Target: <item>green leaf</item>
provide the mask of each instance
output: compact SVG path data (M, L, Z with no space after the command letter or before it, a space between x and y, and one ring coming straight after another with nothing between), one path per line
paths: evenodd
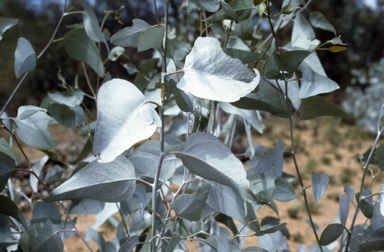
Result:
M88 164L77 172L69 179L53 190L49 196L44 200L50 202L52 201L82 199L93 199L108 202L116 202L129 199L133 195L135 188L135 171L131 162L125 156L120 156L110 163L101 163L96 160Z
M300 117L302 120L306 120L321 116L332 116L344 118L348 119L350 117L348 114L326 100L324 98L316 96L314 96L302 100L301 104L298 110Z
M84 62L90 66L100 77L104 77L104 69L103 62L99 53L99 51L94 41L91 40L87 35L84 29L74 29L68 32L64 38L65 49L69 56L76 60Z
M302 99L306 98L320 94L329 93L339 88L338 84L332 80L325 76L317 73L316 71L311 68L311 66L304 62L299 66L298 70L302 72L302 77L300 78L301 84L299 93L299 97Z
M49 184L60 180L61 177L65 170L58 165L55 165L55 166L48 170L48 171L44 178L44 183Z
M329 182L329 178L328 174L318 174L314 172L312 172L312 188L315 201L316 203L320 199L325 192Z
M341 224L337 223L331 223L325 228L321 235L320 240L320 245L324 246L328 245L340 237L340 236L346 228Z
M281 76L285 73L285 78L292 78L293 73L306 57L312 53L310 51L302 50L295 50L293 51L284 51L279 54L275 53L273 55L269 60L265 70L266 77L270 79L285 79Z
M158 25L152 26L142 20L138 19L134 19L132 27L128 27L123 29L119 31L111 37L111 43L123 47L133 47L138 48L138 52L143 51L161 46L163 40L165 28L163 25Z
M184 75L177 85L178 88L197 97L216 101L231 102L236 101L249 93L256 88L260 80L260 73L254 68L254 73L243 64L240 60L232 58L225 54L221 48L218 40L214 38L204 37L199 37L196 41L191 53L187 55L183 71Z
M26 232L23 233L20 240L20 245L24 251L31 251L35 252L42 251L63 251L64 247L63 248L63 243L59 233L55 231L51 225L44 223L32 223L30 226L30 232L26 233Z
M162 25L157 25L159 26L153 26L145 30L140 33L139 38L138 51L140 52L148 50L148 49L161 47L163 40L165 29L166 28Z
M177 198L171 205L174 210L178 216L191 221L197 221L201 219L202 210L208 197L209 191L210 186L207 184L203 184L197 191L196 193L190 194L184 194Z
M286 180L282 178L277 178L275 181L275 188L273 192L273 199L274 197L277 201L286 202L290 201L296 198L297 198L297 196L291 184Z
M93 150L95 154L99 156L101 162L109 162L138 142L150 137L155 131L157 127L161 127L161 121L152 104L148 103L144 95L131 83L125 80L119 79L113 79L103 84L99 91L97 99L97 105L98 109L97 114L97 122L94 140Z
M250 202L263 203L258 200L249 187L249 182L246 177L246 173L242 164L222 142L211 134L205 133L195 133L190 135L186 141L182 152L176 155L190 171L202 177L230 187L239 193L243 199Z
M32 46L28 40L22 37L19 37L15 53L15 65L14 63L16 77L18 78L24 74L24 73L32 71L35 68L36 64L36 55L34 50Z
M18 110L18 114L15 121L17 125L17 134L23 142L31 146L35 147L39 149L49 149L56 145L56 141L52 138L48 130L48 125L51 119L46 113L46 110L35 106L21 106Z
M108 59L112 61L116 61L121 55L124 55L125 51L125 49L123 47L117 46L115 47L111 50L109 54ZM129 74L132 74L132 72L128 71Z
M197 3L205 10L209 12L216 12L220 7L220 5L221 1L215 0L197 0Z
M335 33L336 35L336 31L332 24L329 23L325 16L321 12L317 11L312 11L314 12L310 12L310 22L314 27L318 28Z
M15 159L5 153L0 151L0 191L3 191L8 181L12 174L16 169L16 166Z
M235 1L231 1L228 5L224 1L220 1L223 8L207 18L208 21L222 21L222 20L231 18L237 21L243 21L249 18L252 14L252 12L255 8L255 6L253 0L239 0Z
M69 129L71 129L79 125L86 120L85 115L83 108L80 106L69 107L65 105L54 103L48 106L48 113L60 124Z
M6 31L17 24L18 23L18 19L8 18L0 18L0 41L1 41L5 32Z
M243 64L246 64L258 61L260 59L261 55L261 54L254 52L248 51L232 48L223 48L223 51L230 57L239 59Z
M287 108L286 102L283 94L273 87L270 84L263 80L261 80L257 92L249 94L239 100L239 101L232 103L235 106L239 108L251 110L258 110L270 112L272 114L280 117L287 118L289 117L289 112Z
M29 228L22 213L13 201L7 197L0 195L0 214L3 214L14 218L21 223L27 232L29 232Z
M0 139L0 153L3 153L7 155L13 159L16 160L14 153L12 149L6 140L2 137Z
M255 235L257 236L261 236L267 234L271 234L281 230L285 228L287 224L286 223L282 223L265 229L263 229L261 230L256 232Z
M84 29L89 38L96 42L104 42L105 44L105 39L103 34L99 26L97 18L95 14L92 9L88 6L86 6L84 11L83 14L83 21Z

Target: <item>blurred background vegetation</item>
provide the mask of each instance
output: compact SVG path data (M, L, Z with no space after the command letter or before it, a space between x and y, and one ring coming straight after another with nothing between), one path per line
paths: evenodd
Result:
M383 99L384 61L383 55L384 43L384 0L331 0L327 1L313 0L308 11L321 11L334 26L343 41L348 44L348 50L340 53L317 52L329 77L334 80L341 86L341 90L334 94L335 101L341 104L348 112L353 113L359 124L359 116L363 118L360 123L371 125L364 117L368 116L377 118L377 107L381 107ZM0 88L0 107L4 104L18 82L14 73L14 52L16 47L17 39L22 36L29 40L38 54L43 50L54 30L63 10L63 0L0 0L0 17L16 18L20 21L17 26L7 31L0 44L0 59L1 63L0 72L1 79ZM82 72L81 65L67 56L62 43L58 42L53 45L38 62L36 70L29 75L26 81L7 110L10 115L15 115L17 107L21 105L38 104L47 91L58 88L59 81L57 77L58 68L62 69L62 74L69 84L73 84L76 75ZM151 24L156 24L153 4L153 0L116 0L112 1L100 0L67 0L67 6L73 6L75 10L83 10L85 3L94 10L100 21L104 18L104 10L115 10L124 5L125 7L120 13L119 20L115 20L112 14L106 21L105 26L107 33L112 34L127 26L131 26L133 18L140 18ZM170 0L170 18L171 26L177 26L188 41L188 34L193 35L198 31L192 30L198 17L198 13L190 12L182 5L183 0ZM61 38L70 30L69 26L81 21L81 14L66 17L55 39ZM107 66L115 77L121 77L131 80L136 76L127 73L120 62L114 62ZM142 60L151 56L147 53L140 54L135 50L127 49L127 61L139 67ZM316 29L317 38L322 41L332 39L335 35ZM85 83L83 83L83 76L78 76L80 88L87 92ZM162 15L162 1L158 1L159 15ZM282 1L274 1L277 10Z

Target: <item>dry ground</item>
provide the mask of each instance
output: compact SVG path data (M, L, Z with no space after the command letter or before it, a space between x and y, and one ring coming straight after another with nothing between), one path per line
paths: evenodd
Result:
M343 194L343 183L349 183L357 192L362 172L362 166L358 161L358 155L364 153L373 143L374 137L364 130L355 126L346 124L335 118L323 118L310 121L295 121L295 133L294 137L297 147L297 160L306 186L310 186L311 172L326 173L330 175L330 183L326 193L316 205L311 197L311 209L315 222L322 230L335 219L338 209L337 199L339 194ZM311 229L306 223L307 215L300 200L294 200L290 202L281 203L277 202L281 221L286 223L292 238L288 241L291 250L296 251L300 243L305 243L307 246L314 243L315 239ZM254 136L254 142L268 148L274 147L278 138L283 140L285 149L289 149L289 127L286 120L273 118L265 121L267 127L264 134ZM52 133L62 144L58 146L64 156L67 150L69 156L76 151L74 146L79 146L78 139L75 134L58 127L53 127ZM65 251L88 251L77 235L65 241ZM77 227L85 235L85 227L93 224L94 216L84 216L78 216ZM115 236L115 232L110 225L103 225L102 232L107 241ZM295 176L295 170L290 158L285 158L284 171ZM277 216L266 207L257 212L259 220L266 216ZM38 159L41 153L26 149L27 154L33 161ZM253 237L247 240L247 245L257 245L257 240ZM242 139L239 146L246 145L246 139ZM300 187L294 181L295 188L299 193ZM365 219L360 216L358 223L362 223ZM376 188L380 181L384 181L380 176L375 187ZM307 194L312 195L310 187Z

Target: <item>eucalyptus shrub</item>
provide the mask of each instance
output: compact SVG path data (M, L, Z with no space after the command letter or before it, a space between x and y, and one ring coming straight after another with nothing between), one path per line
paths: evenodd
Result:
M59 70L60 89L48 92L40 106L22 105L14 117L6 115L6 107L12 100L12 94L0 111L3 130L9 134L9 139L2 138L0 142L0 221L2 250L35 251L63 251L63 240L76 234L92 252L89 240L94 241L102 251L187 251L189 240L203 251L289 251L286 240L289 236L289 226L280 222L275 201L285 202L298 198L303 200L316 242L309 251L329 251L336 246L342 251L371 251L384 248L383 207L380 192L373 193L364 182L372 164L382 168L382 146L375 148L383 131L379 118L377 137L371 151L361 157L363 165L361 185L356 192L347 185L339 199L340 208L335 220L323 230L318 229L309 207L308 195L312 194L317 203L325 192L329 181L329 175L312 173L312 185L305 185L296 155L293 118L307 120L322 116L349 117L346 113L319 96L340 87L326 76L316 52L322 50L337 52L347 49L323 13L307 10L311 1L297 0L284 0L280 9L275 1L261 0L205 0L184 1L179 10L186 15L198 16L195 29L201 35L195 38L182 32L181 24L168 25L168 0L161 4L154 0L154 9L165 8L161 18L156 10L156 25L135 18L132 25L110 36L102 27L108 15L119 17L119 10L105 11L105 18L99 23L92 9L74 10L64 4L64 9L53 35L42 52L37 55L27 38L18 38L15 54L15 74L20 80L13 93L25 82L27 74L35 69L36 63L54 43L63 43L68 56L80 62L87 86L68 84ZM49 124L59 124L88 138L77 159L69 163L62 161L54 150L55 142L48 130ZM253 143L253 133L264 133L261 112L288 119L290 127L290 145L286 146L277 138L275 148L269 149ZM137 75L133 82L111 76L106 63L124 57L126 47L136 48L139 52L153 50L153 56L138 68L126 63L126 70ZM32 204L32 218L27 220L18 207L12 177L17 173L30 173L30 185L35 194L41 184L50 195L39 199L25 197ZM20 141L45 153L43 158L25 168L20 167L13 151L18 148L24 153ZM231 150L235 136L241 127L249 142L247 170ZM97 214L95 226L87 228L85 237L77 230L75 214ZM82 23L72 25L64 37L58 39L56 34L63 20L70 15L82 15ZM96 229L107 220L116 227L116 237L107 243ZM297 174L288 174L283 167L283 155L293 160ZM1 18L0 22L1 34L17 24L17 20ZM97 109L97 120L84 105L85 97L94 99ZM257 218L259 207L269 207L276 213L275 217ZM316 39L314 28L329 31L331 40L321 41ZM258 240L259 247L243 248L246 237ZM297 195L290 183L295 176L299 181L302 191ZM361 211L368 219L364 224L356 224L356 216ZM350 227L346 225L350 206L355 208ZM70 177L64 177L64 169L71 169ZM290 34L288 41L282 34ZM55 166L46 165L54 160ZM58 186L51 190L52 183Z

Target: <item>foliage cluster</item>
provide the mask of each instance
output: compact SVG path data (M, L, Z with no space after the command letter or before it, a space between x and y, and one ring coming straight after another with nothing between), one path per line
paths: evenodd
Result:
M104 28L105 18L113 14L118 20L120 9L105 11L105 17L100 23L91 8L75 11L64 4L63 12L48 45L38 55L25 37L18 38L15 54L15 74L20 80L15 89L15 94L53 43L62 43L68 56L78 61L84 78L69 84L59 70L57 74L60 84L58 89L47 93L39 106L21 105L16 116L10 117L4 112L13 98L12 94L0 111L3 129L10 137L0 139L0 244L8 250L29 251L63 251L63 241L76 233L91 251L89 240L96 242L100 251L186 251L188 241L193 241L203 251L289 251L286 241L290 237L288 225L280 222L275 201L287 202L298 198L303 201L316 242L309 251L329 251L336 247L343 251L376 250L383 247L384 205L380 191L374 194L364 183L371 164L383 169L383 145L375 148L383 131L380 113L376 139L371 150L360 158L363 164L361 185L357 192L347 185L339 196L340 209L336 219L323 230L319 230L312 216L310 194L317 203L325 193L329 180L329 175L311 172L312 185L304 185L301 168L296 158L294 119L308 120L321 116L349 117L346 113L320 96L338 89L338 85L326 76L316 52L320 50L339 52L347 48L321 12L307 10L310 0L284 0L281 9L274 11L274 2L267 0L234 0L230 1L202 0L185 1L180 7L185 13L197 16L195 29L201 34L193 40L181 30L168 24L168 1L161 2L153 0L154 9L164 8L163 17L155 14L156 24L152 25L143 20L135 19L132 26L125 28L110 36ZM88 138L84 148L71 163L63 162L52 148L57 144L48 131L49 124L59 124ZM282 141L277 138L275 147L270 149L254 144L252 134L263 132L262 116L266 113L287 119L290 126L290 146L284 147ZM126 57L126 47L153 52L153 56L139 67L124 62L125 70L137 76L132 83L112 75L107 63ZM39 199L13 190L12 177L16 173L30 173L30 185L34 193L45 190L50 194ZM34 164L28 163L27 168L20 167L13 150L19 148L24 153L20 141L45 153L44 157ZM231 150L234 138L240 127L248 139L249 149L242 155L249 159L247 170ZM97 224L88 228L85 238L77 229L74 214L97 214ZM107 219L117 229L116 238L107 242L96 228ZM63 38L56 37L64 19L71 15L80 15L83 22L73 24ZM16 203L17 193L32 203L32 218L28 220L21 212ZM17 24L18 20L0 18L0 36ZM283 168L284 155L293 160L296 174L288 174ZM277 215L258 219L257 210L262 207L270 207ZM316 39L314 28L329 32L331 39L322 42ZM97 104L97 118L93 116L84 103L88 98ZM257 237L258 247L243 248L246 237ZM370 222L356 225L356 217L360 210ZM302 191L296 194L290 182L296 177ZM279 33L291 33L289 42L280 40ZM355 207L349 228L347 224L350 205ZM72 170L69 178L63 176L65 168ZM150 139L156 131L160 139ZM58 185L54 190L49 189L52 184Z

